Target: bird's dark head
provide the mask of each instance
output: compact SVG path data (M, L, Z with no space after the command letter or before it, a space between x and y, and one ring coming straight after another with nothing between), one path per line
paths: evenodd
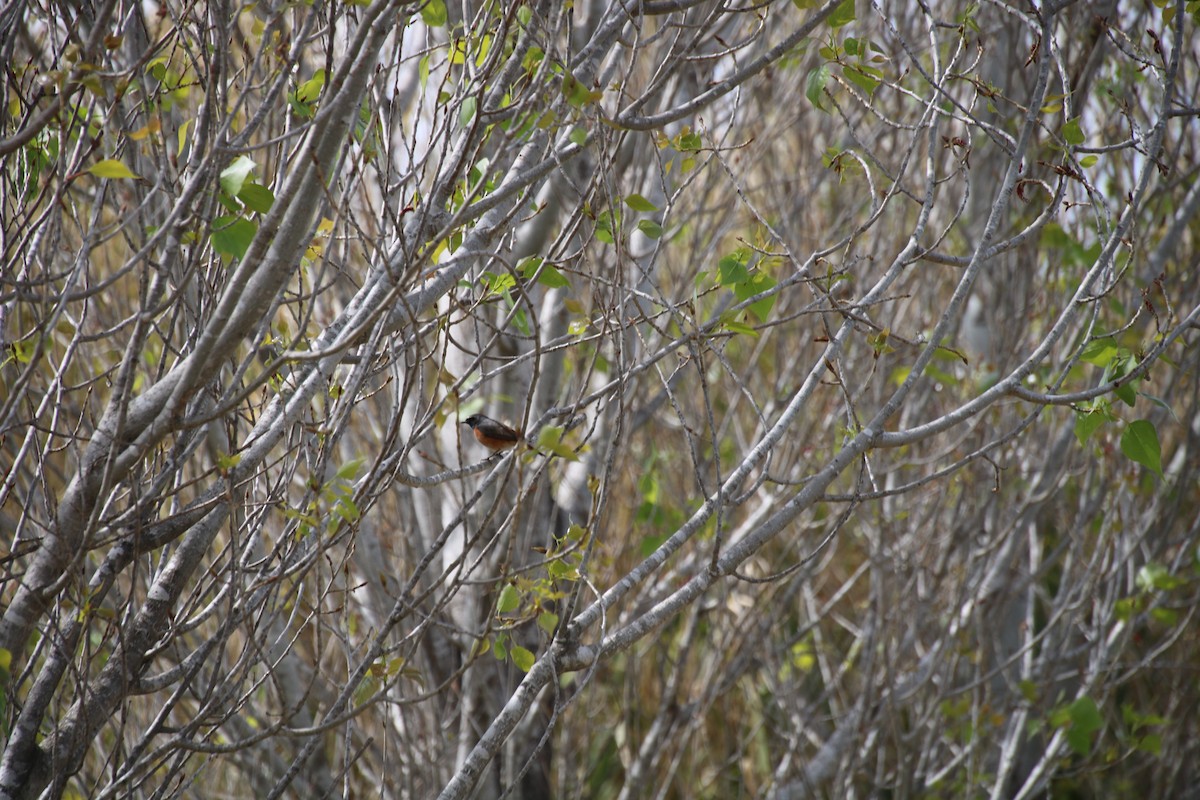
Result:
M485 419L480 415L472 415L464 419L461 424L469 425L473 429Z

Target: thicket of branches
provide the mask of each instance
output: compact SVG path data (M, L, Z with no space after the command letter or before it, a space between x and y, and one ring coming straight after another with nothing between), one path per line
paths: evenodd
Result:
M14 1L0 8L5 97L0 292L0 524L8 550L0 568L1 797L245 796L526 797L1084 796L1099 790L1172 797L1197 780L1198 422L1200 4L645 0L152 4L115 0L79 5ZM479 412L524 429L527 445L492 457L460 422Z

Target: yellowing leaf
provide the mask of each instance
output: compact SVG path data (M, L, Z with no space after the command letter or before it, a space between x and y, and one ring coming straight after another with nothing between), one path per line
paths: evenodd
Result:
M302 102L310 102L316 100L320 95L321 91L325 84L326 80L326 70L320 69L308 80L303 83L297 91L297 97Z
M139 129L129 134L130 138L135 141L140 141L151 135L157 134L161 132L161 121L157 116L150 119L146 125Z
M182 156L187 140L187 132L189 127L192 123L194 119L186 119L181 125L178 130L177 139L178 139L177 156Z
M524 672L528 672L533 666L536 660L534 654L525 648L518 646L514 646L511 650L511 656L514 664Z
M105 159L98 162L86 171L100 178L111 179L138 179L139 177L122 162L115 159Z
M563 442L562 438L565 432L561 426L546 426L539 433L536 445L537 450L550 453L573 462L580 460L573 448Z

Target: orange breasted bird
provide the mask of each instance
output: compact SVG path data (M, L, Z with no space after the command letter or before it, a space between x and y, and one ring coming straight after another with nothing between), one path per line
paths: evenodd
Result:
M462 423L472 427L475 438L484 446L494 452L499 452L513 448L522 442L522 432L481 414L468 416Z

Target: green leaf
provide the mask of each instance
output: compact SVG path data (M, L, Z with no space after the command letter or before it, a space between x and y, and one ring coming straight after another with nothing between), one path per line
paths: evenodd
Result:
M547 571L551 578L558 580L578 581L580 577L577 567L562 560L553 560L547 566Z
M248 208L261 214L268 213L273 205L275 199L273 193L265 187L259 184L251 182L245 184L237 196Z
M517 269L525 279L533 279L536 274L539 283L550 288L567 288L571 285L567 279L557 268L537 257L529 257L521 262Z
M1098 409L1085 412L1076 412L1074 430L1075 436L1081 445L1085 444L1097 429L1110 420L1110 415Z
M348 496L339 500L334 509L337 516L343 520L352 523L357 521L360 517L360 512L357 506ZM330 526L330 530L334 530L334 526Z
M528 672L534 665L536 659L533 653L525 648L518 646L514 646L511 650L511 656L514 664L524 672Z
M1167 608L1158 607L1150 610L1150 616L1155 622L1168 627L1173 627L1178 623L1179 615L1177 611Z
M1063 132L1064 140L1070 145L1081 145L1085 140L1078 117L1067 121L1064 125Z
M1136 402L1136 391L1132 383L1126 383L1119 386L1114 389L1114 394L1128 406L1132 408Z
M460 127L466 128L475 117L477 102L475 96L468 96L463 101L460 107L458 122Z
M588 135L586 129L581 126L575 126L568 136L569 141L581 147L586 145Z
M658 210L657 206L639 194L633 193L624 198L625 204L635 211L644 212L650 212Z
M1139 739L1136 744L1136 749L1157 756L1161 754L1162 744L1161 735L1152 733Z
M619 207L613 211L603 211L596 219L595 237L599 240L607 244L611 244L615 243L616 233L620 229L621 217Z
M539 47L534 45L529 48L522 62L522 68L530 75L532 75L545 58L545 52Z
M540 451L550 453L570 461L578 461L579 457L571 446L563 442L564 428L560 426L546 426L539 431L535 447Z
M447 10L444 0L429 0L421 10L421 16L426 25L432 28L438 28L446 25L448 18Z
M219 217L213 221L213 230L211 236L212 245L217 252L227 256L243 258L257 230L257 225L248 220L240 218Z
M217 200L224 209L228 212L230 216L239 216L242 210L242 206L233 198L222 191L217 195Z
M502 590L498 602L497 609L498 613L508 613L517 609L520 604L520 596L515 586L511 584L506 584Z
M831 28L836 28L844 26L856 20L855 5L855 0L844 0L832 13L828 18L827 21Z
M357 477L360 472L364 462L361 458L349 460L339 468L336 473L336 477L345 481L350 481Z
M139 177L122 162L115 159L103 159L87 169L88 172L100 178L111 179L138 179Z
M746 265L748 255L742 248L733 253L721 258L718 263L718 282L724 286L728 286L744 282L748 279L749 275Z
M762 271L758 271L747 280L735 285L733 291L740 302L776 286L776 281ZM777 296L773 295L761 299L751 304L747 309L761 321L766 322Z
M482 277L482 281L489 294L505 295L510 290L516 286L516 280L509 272L499 273L499 274L488 271Z
M867 341L875 353L876 357L888 355L896 351L894 347L889 344L890 334L890 328L885 328L876 334L871 335L867 337Z
M756 338L760 335L753 327L739 322L734 319L723 319L720 326L732 333L748 335Z
M1092 735L1103 727L1103 720L1095 703L1091 698L1083 697L1073 702L1067 710L1070 721L1070 728L1068 732L1068 741L1073 750L1081 756L1087 756L1091 749Z
M681 152L698 152L704 146L698 133L688 131L681 134L678 138L678 145L677 149Z
M1144 592L1159 591L1168 591L1178 588L1185 583L1182 579L1170 573L1166 566L1156 563L1148 563L1139 569L1135 581L1138 588Z
M562 92L572 106L577 109L582 109L585 105L596 102L604 96L602 92L591 91L569 72L564 75L561 86Z
M1114 340L1109 337L1091 340L1085 347L1081 355L1081 360L1102 367L1107 367L1118 354L1118 349Z
M541 270L538 274L538 282L543 285L549 288L570 288L570 281L554 266L549 264L544 264Z
M522 335L527 337L531 335L531 330L528 322L528 318L525 309L521 308L514 311L512 315L512 324Z
M220 173L220 186L230 197L237 197L250 176L256 167L255 161L244 155L238 157Z
M847 66L842 69L845 77L865 91L868 95L872 95L880 84L880 81L872 77L862 70L851 66Z
M1173 408L1164 400L1156 396L1143 392L1139 395L1161 408L1170 415L1175 422L1180 422L1179 418L1174 412ZM1160 360L1167 361L1166 357L1160 357ZM1174 368L1178 369L1177 365L1171 364Z
M559 616L551 612L541 612L537 618L537 623L539 627L549 634L553 634L559 623Z
M662 227L657 223L651 220L643 219L638 222L637 229L651 239L657 239L661 238L663 231Z
M1132 422L1127 426L1120 439L1120 446L1122 451L1127 457L1151 470L1161 478L1165 478L1162 471L1161 462L1161 450L1158 435L1152 422L1143 419Z
M1117 601L1114 607L1115 616L1120 621L1127 622L1140 612L1142 605L1142 601L1138 598L1133 597L1121 599Z
M532 279L544 262L542 258L534 256L529 256L517 264L517 271L527 280Z
M830 75L828 65L824 64L810 71L806 79L805 88L805 95L818 110L828 113L821 102L822 95Z
M943 370L929 362L922 374L927 377L946 386L959 386L959 380L953 375Z
M1099 161L1098 156L1094 155L1088 155L1079 160L1081 168L1088 168L1093 166Z

